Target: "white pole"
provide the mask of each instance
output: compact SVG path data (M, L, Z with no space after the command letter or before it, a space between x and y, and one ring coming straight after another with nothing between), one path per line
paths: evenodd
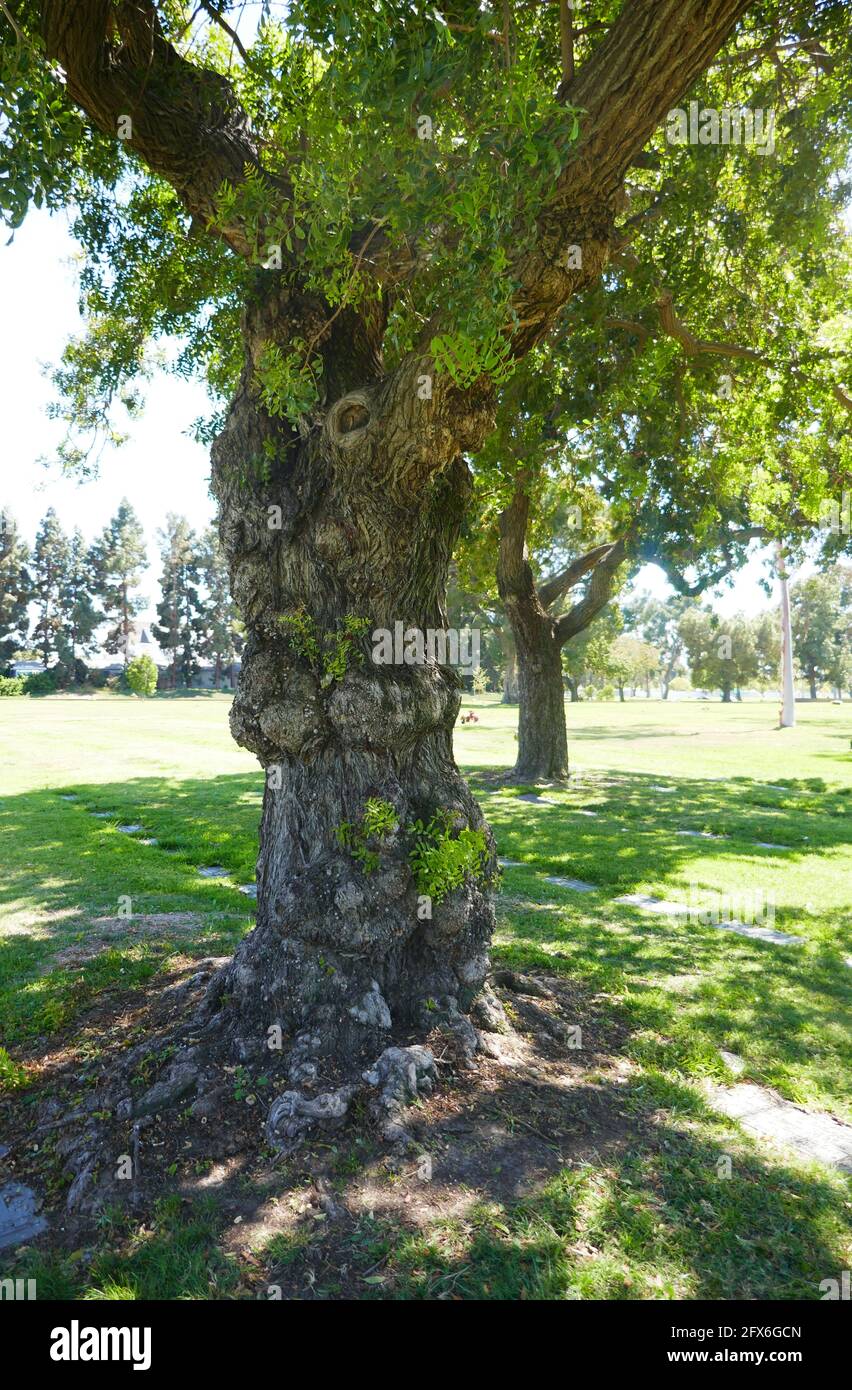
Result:
M792 642L788 580L783 550L780 542L777 547L777 558L781 604L782 654L781 674L782 678L782 703L780 723L781 728L790 728L795 726L795 703Z

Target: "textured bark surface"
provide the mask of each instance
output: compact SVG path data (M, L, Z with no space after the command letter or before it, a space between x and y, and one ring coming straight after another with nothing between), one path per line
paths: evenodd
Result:
M274 289L248 320L246 383L213 450L213 477L234 597L248 629L241 678L231 715L232 733L267 769L258 865L257 929L242 944L218 991L241 1057L261 1056L269 1027L278 1024L294 1047L292 1081L315 1075L315 1057L330 1055L356 1065L374 1060L395 1030L423 1033L441 1017L456 1025L485 980L493 915L488 885L473 878L425 915L409 862L407 827L442 807L452 812L456 826L482 827L484 819L453 762L452 735L460 700L460 680L448 666L373 665L370 632L376 628L446 628L444 597L447 570L469 487L468 469L454 449L456 436L485 427L488 402L451 423L418 398L415 372L384 379L361 344L345 339L328 347L325 380L343 393L322 412L317 427L301 438L260 410L248 385L253 356L290 321L289 306ZM320 636L340 631L346 616L369 619L369 630L343 677L327 683L295 649L279 617L303 608ZM370 796L392 802L401 829L381 846L379 868L367 873L335 835L342 822L359 822ZM252 476L250 464L264 452L275 455L267 482ZM270 526L270 507L280 508L280 527Z

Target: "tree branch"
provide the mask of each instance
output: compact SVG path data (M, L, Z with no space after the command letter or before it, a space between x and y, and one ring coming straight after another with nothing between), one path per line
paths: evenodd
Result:
M536 243L512 268L520 284L513 304L520 325L513 338L513 352L519 357L542 340L560 309L573 294L598 280L607 262L613 242L615 219L623 204L623 176L674 103L707 68L752 0L626 0L616 21L560 95L581 112L581 135L568 163L540 215ZM575 265L567 254L569 247L578 245L582 251L582 266Z
M606 556L611 549L611 543L607 542L593 548L570 563L561 571L538 584L538 594L542 606L547 609L560 599Z
M130 118L126 144L154 171L172 184L191 216L213 227L240 255L251 256L256 250L244 226L235 219L233 225L217 225L217 195L224 180L236 185L243 181L246 167L260 169L260 161L247 118L227 78L213 71L197 67L178 54L163 34L154 0L42 0L41 26L48 56L63 66L68 93L103 133L119 138L119 118ZM285 185L267 175L286 195Z
M201 0L203 8L214 21L232 40L244 61L248 61L248 54L235 30L228 24L223 15L218 12L209 0Z
M587 591L583 598L556 622L556 638L561 646L584 630L603 608L612 596L617 572L626 557L628 536L623 536L606 548L606 553L594 567Z

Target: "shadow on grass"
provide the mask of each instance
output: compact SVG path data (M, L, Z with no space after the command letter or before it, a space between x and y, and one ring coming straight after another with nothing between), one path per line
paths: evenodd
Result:
M40 1298L270 1298L298 1299L511 1300L614 1299L819 1299L819 1283L842 1268L847 1187L842 1178L762 1153L707 1109L695 1092L649 1075L625 1087L576 1076L569 1087L511 1073L501 1084L466 1092L411 1118L419 1152L393 1164L364 1127L352 1126L327 1142L259 1172L256 1153L231 1159L226 1178L174 1177L157 1198L130 1211L113 1207L104 1217L94 1257L85 1272L58 1251L26 1251L14 1273L38 1277ZM318 1188L334 1194L332 1214L325 1218L315 1199ZM424 1180L423 1156L430 1156L429 1177Z
M682 931L622 908L602 919L599 895L569 895L534 874L516 870L506 894L526 886L546 902L510 902L499 953L507 963L568 974L620 1010L627 1027L618 1049L644 1071L628 1088L581 1078L567 1088L547 1082L513 1082L467 1097L452 1116L423 1115L417 1138L435 1162L431 1183L387 1174L382 1152L344 1136L309 1159L325 1164L343 1213L325 1229L312 1210L279 1229L266 1267L237 1281L222 1252L233 1223L267 1220L270 1197L305 1188L306 1156L259 1182L255 1157L232 1156L226 1180L185 1176L163 1187L168 1203L175 1189L194 1203L189 1210L168 1205L155 1220L156 1241L120 1251L118 1237L77 1287L112 1297L264 1297L265 1282L281 1282L286 1297L513 1298L614 1297L811 1298L841 1260L835 1228L844 1215L836 1181L757 1156L713 1119L683 1080L688 1076L727 1077L717 1049L752 1050L759 1079L789 1092L802 1066L816 1067L827 1089L844 1086L839 1046L850 991L833 946L812 943L805 968L792 948L771 948L706 928ZM120 890L146 911L193 911L204 921L249 911L235 887L198 878L198 865L220 863L237 883L252 879L262 782L262 773L185 780L153 777L66 789L76 802L47 791L3 799L0 829L8 850L0 900L6 912L31 901L49 941L112 907ZM794 862L847 843L840 797L810 780L776 793L744 777L735 783L632 775L594 778L550 795L557 804L538 807L490 789L485 799L503 854L524 854L534 869L575 874L621 892L707 857L743 856L747 838L790 840L808 815L808 835L783 862ZM35 977L40 946L9 935L0 947L3 992L18 1022L42 989L63 989L61 971L46 985ZM128 953L118 950L114 960L85 968L84 1006L103 990L144 984L151 955L128 973ZM683 996L666 994L667 984L709 965L715 970ZM729 841L675 837L674 826L726 831ZM74 1016L61 1012L38 1015L40 1028L63 1027ZM720 1182L715 1161L732 1151L734 1178ZM206 939L176 938L168 944L210 952ZM215 1219L194 1205L206 1192L219 1202ZM116 824L142 824L137 836L120 834ZM598 810L597 820L575 815L583 806ZM655 783L675 786L671 794L653 793ZM198 1247L210 1252L211 1279ZM772 833L759 821L772 812Z

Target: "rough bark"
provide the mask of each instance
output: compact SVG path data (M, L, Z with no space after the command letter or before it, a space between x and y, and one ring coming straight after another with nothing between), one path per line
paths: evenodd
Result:
M498 591L512 630L518 662L519 715L517 759L512 776L521 781L557 780L568 776L568 757L560 647L556 642L555 622L541 602L529 560L526 542L526 529L529 512L529 499L521 480L509 506L500 516L500 538L497 573Z
M468 470L441 424L425 425L412 374L387 379L349 340L327 350L325 376L341 393L307 437L294 436L259 408L249 388L252 357L289 320L280 293L272 291L247 321L246 380L213 451L213 484L220 508L220 534L247 637L230 725L237 741L254 752L267 771L260 835L257 928L242 944L216 990L237 1050L243 1058L261 1057L272 1025L292 1044L290 1079L312 1078L321 1057L345 1059L350 1070L374 1060L395 1032L425 1032L441 1017L455 1027L485 980L493 915L488 883L473 878L424 915L409 859L411 823L445 807L460 826L483 827L483 818L455 765L451 739L460 701L460 680L449 667L374 665L368 633L341 678L325 683L322 672L296 650L279 618L302 609L320 637L340 631L347 617L364 618L375 628L445 628L445 579L469 487ZM378 868L367 873L335 834L342 822L358 823L371 796L392 803L400 828L380 846ZM247 465L271 445L275 457L269 482L246 483ZM280 526L270 525L269 507L280 507Z

